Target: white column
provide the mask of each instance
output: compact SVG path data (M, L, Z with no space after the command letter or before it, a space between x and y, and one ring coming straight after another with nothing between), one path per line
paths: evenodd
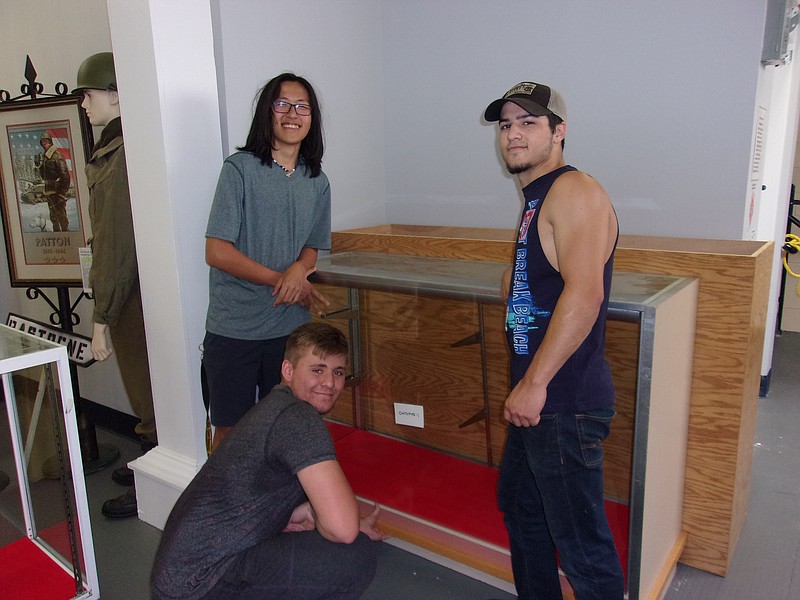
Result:
M204 261L204 231L222 157L219 108L209 0L184 0L175 3L158 0L108 0L109 20L118 81L133 212L159 443L158 447L130 464L135 473L140 518L161 529L176 499L205 460L205 418L199 377L200 353L208 295L208 271Z

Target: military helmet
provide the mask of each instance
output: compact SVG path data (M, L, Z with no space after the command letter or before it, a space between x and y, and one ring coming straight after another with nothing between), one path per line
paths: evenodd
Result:
M48 140L52 143L52 138L51 134L47 131L43 131L40 136L40 142L43 140L47 139Z
M73 93L81 91L85 89L95 89L111 91L117 91L116 77L112 52L102 52L93 55L84 60L78 69L77 78L77 86L73 91Z

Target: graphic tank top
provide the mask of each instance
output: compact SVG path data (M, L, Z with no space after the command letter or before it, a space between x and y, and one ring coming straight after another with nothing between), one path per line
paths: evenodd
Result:
M548 193L556 179L564 173L578 170L571 166L566 165L536 179L523 189L525 204L516 241L511 287L508 300L505 326L507 341L511 354L511 382L512 388L522 379L545 335L554 309L564 287L564 282L558 271L551 266L542 249L538 227L539 215ZM614 400L614 388L609 366L604 357L605 349L606 316L610 292L614 251L604 267L604 298L596 321L588 336L557 373L548 386L547 401L541 413L570 413L612 407Z

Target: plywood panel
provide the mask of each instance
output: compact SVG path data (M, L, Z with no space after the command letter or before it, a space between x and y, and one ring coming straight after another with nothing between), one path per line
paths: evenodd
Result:
M505 307L500 305L484 305L485 340L487 359L487 378L489 393L491 399L489 412L490 418L492 454L492 463L497 467L500 463L507 434L507 428L508 424L503 417L503 406L510 390L509 360L510 356L504 333Z
M639 343L640 328L638 324L618 321L607 321L606 358L610 364L616 392L615 405L616 415L612 423L611 433L603 445L604 453L604 480L606 497L626 501L630 497L631 477L631 467L637 387Z
M660 573L664 565L676 566L675 543L683 539L683 493L687 445L693 356L696 322L697 281L694 280L657 308L653 341L653 354L649 410L647 414L646 463L643 475L644 485L642 519L642 543L639 588L639 598L658 598L663 586Z
M770 244L747 242L732 242L723 250L757 250L756 255L710 254L662 249L618 248L615 268L626 271L695 276L701 281L699 291L685 490L684 525L689 535L682 562L722 575L726 572L745 517L757 402L768 286L763 281L764 274L769 275Z
M406 225L385 225L376 227L337 232L332 233L332 252L355 251L382 252L408 255L495 261L510 260L510 240L514 240L514 232L504 229L458 228Z

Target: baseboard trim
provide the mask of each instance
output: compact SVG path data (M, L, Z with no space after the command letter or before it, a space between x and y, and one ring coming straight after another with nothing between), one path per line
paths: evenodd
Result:
M759 397L762 398L766 398L769 392L770 385L771 379L771 369L766 375L761 376L760 384Z

